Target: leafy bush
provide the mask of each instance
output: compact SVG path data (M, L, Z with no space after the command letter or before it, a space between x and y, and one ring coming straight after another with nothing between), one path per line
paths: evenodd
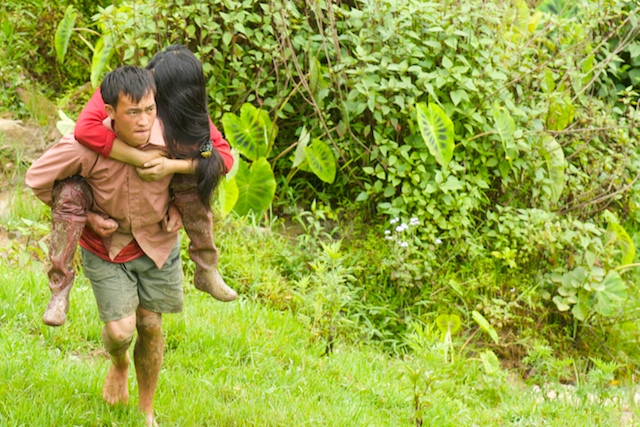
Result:
M264 120L254 135L270 123L277 132L258 140L267 150L245 157L274 175L278 208L291 199L307 211L313 200L322 200L329 208L346 207L360 210L358 220L376 223L352 241L343 238L343 248L363 257L362 268L352 272L363 288L354 304L370 325L370 333L384 340L403 330L411 319L455 312L472 328L474 306L505 336L543 320L561 329L579 319L586 328L623 309L615 297L606 302L599 293L613 277L617 296L623 298L628 275L615 273L629 261L625 228L637 227L639 163L635 125L640 119L633 80L638 56L638 12L627 1L589 2L546 2L535 11L522 0L484 2L477 0L454 3L364 0L337 4L330 2L211 1L204 4L181 0L145 3L126 1L100 8L95 16L77 7L78 28L96 29L99 34L83 31L86 47L70 29L64 35L78 50L66 53L65 60L89 61L81 76L96 84L102 74L122 62L145 64L154 53L170 43L182 42L198 54L209 80L210 107L215 120L229 123L228 137L240 150L241 138L231 137L238 122L249 109ZM337 161L335 175L304 167L299 155L315 144ZM384 222L397 218L395 228L414 219L419 226L382 246ZM272 278L278 296L283 285L277 274L252 265L251 277L262 272ZM301 259L301 264L283 267L298 280L310 271ZM605 212L631 220L613 228ZM241 178L251 182L250 170L245 162ZM254 210L266 210L270 196ZM275 187L268 173L269 193ZM239 205L240 214L252 210ZM286 207L295 216L297 207Z
M596 138L620 143L622 151L611 175L614 180L624 169L622 160L633 160L626 123L613 116L592 119L593 110L607 108L588 97L577 98L595 85L591 77L604 71L594 58L612 37L601 29L601 22L618 23L626 14L624 1L605 10L585 2L578 21L530 11L523 1L478 6L468 2L454 7L425 2L361 2L354 7L319 4L300 10L294 2L268 4L255 1L230 5L222 2L197 5L155 3L141 6L126 2L105 8L94 17L100 29L104 53L94 63L94 78L111 63L136 61L143 65L162 46L175 42L185 43L199 55L209 76L213 115L237 111L245 101L267 109L280 131L276 152L289 151L306 127L311 137L327 141L342 164L341 182L346 179L365 186L358 199L371 198L383 213L423 219L432 236L441 231L453 238L469 236L487 207L496 204L547 209L562 205L579 193L588 195L592 192L565 187L575 173L583 172L584 166L571 161L565 171L564 161L575 149ZM456 144L453 163L440 166L426 150L415 119L420 101L442 111L452 121ZM323 187L337 198L355 196L354 190ZM276 170L290 159L279 154L273 161Z

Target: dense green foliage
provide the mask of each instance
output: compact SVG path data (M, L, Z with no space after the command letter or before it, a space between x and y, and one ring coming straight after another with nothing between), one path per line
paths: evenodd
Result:
M637 240L640 166L637 135L640 44L638 11L633 0L546 1L533 8L522 0L445 2L373 0L343 2L259 1L127 1L91 6L75 2L44 1L3 6L2 59L0 64L3 110L26 117L29 107L16 89L39 89L63 108L81 83L97 83L105 72L124 62L145 65L155 52L172 43L184 43L197 53L206 70L211 113L238 152L238 170L221 187L221 212L267 212L265 225L276 230L283 222L300 230L295 247L265 253L261 233L248 245L278 267L262 268L258 259L247 255L247 266L234 262L231 273L258 298L299 314L330 351L334 339L377 340L388 349L407 349L406 336L444 316L458 316L469 338L505 357L525 357L533 342L563 352L588 350L628 367L636 361L638 295L633 268ZM42 23L29 19L37 8L54 11ZM227 239L221 254L242 252ZM532 356L523 363L523 371L536 365Z

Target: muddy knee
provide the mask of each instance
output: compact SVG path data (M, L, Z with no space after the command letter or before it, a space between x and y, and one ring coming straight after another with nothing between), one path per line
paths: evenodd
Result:
M106 323L103 328L102 333L103 341L107 350L111 353L119 349L127 349L132 342L135 330L135 323L134 316L130 316L130 317Z
M83 178L79 176L73 176L60 181L56 181L52 191L53 195L52 215L54 217L60 216L86 218L87 211L92 207L93 199L91 188Z
M137 313L136 326L139 334L150 336L151 335L162 335L162 318L160 314L152 312L139 308Z

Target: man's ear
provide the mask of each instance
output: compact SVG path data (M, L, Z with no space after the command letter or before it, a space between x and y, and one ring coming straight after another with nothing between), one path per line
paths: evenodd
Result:
M104 109L105 107L105 110L111 119L111 120L115 120L115 109L109 104L105 104Z

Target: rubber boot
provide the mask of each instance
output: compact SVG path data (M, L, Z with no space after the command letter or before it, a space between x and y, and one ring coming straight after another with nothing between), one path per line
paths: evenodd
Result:
M235 300L238 296L236 292L226 284L217 269L218 261L218 251L213 241L213 223L211 210L200 202L197 193L196 180L195 176L175 174L171 181L174 198L174 203L182 217L183 226L190 240L189 248L189 254L196 266L194 277L194 284L196 288L211 295L216 299L225 302Z
M78 241L87 221L87 212L90 208L92 203L92 191L82 177L74 176L55 183L53 190L53 203L51 212L52 222L49 240L49 255L51 266L48 273L51 296L45 312L42 317L43 322L50 326L60 326L65 323L69 305L69 293L74 281L75 276L73 262Z

